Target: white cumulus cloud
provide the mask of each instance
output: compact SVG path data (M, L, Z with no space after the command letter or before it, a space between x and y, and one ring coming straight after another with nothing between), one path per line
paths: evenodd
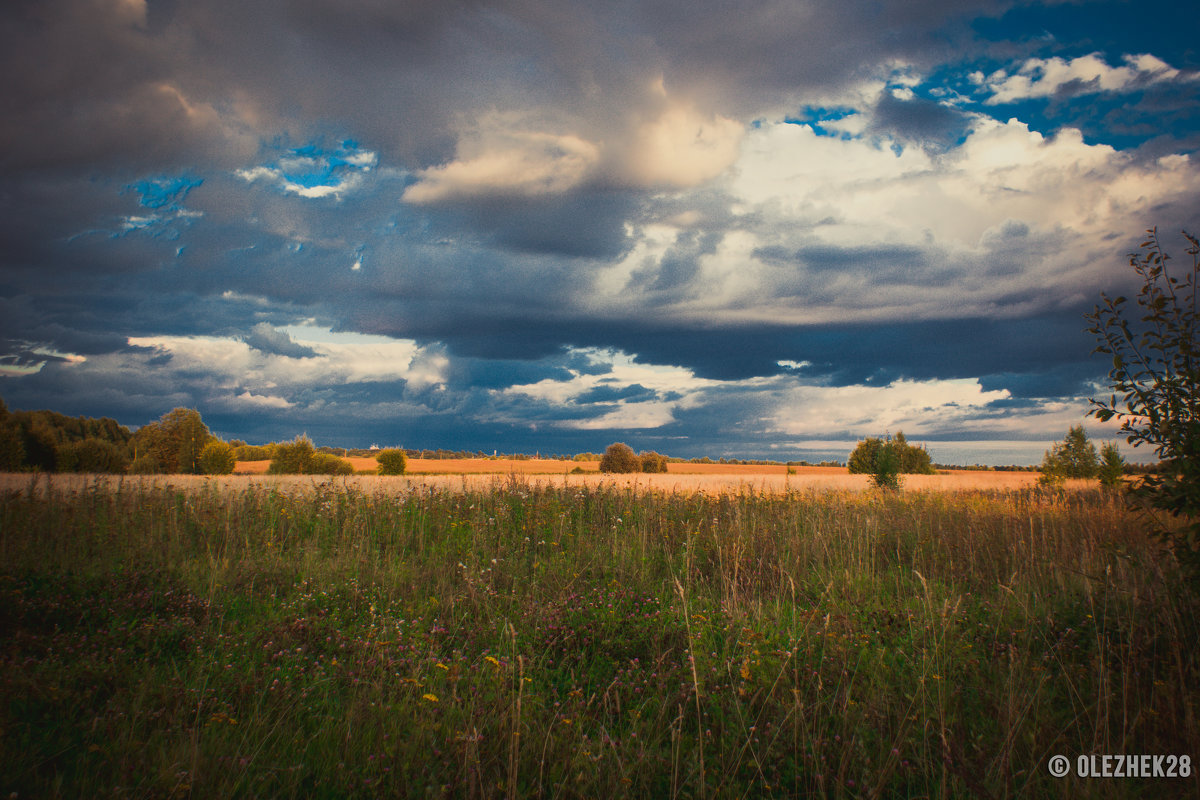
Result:
M1121 92L1136 86L1173 80L1183 75L1190 80L1196 80L1197 74L1183 74L1152 54L1124 55L1122 66L1112 67L1096 53L1067 60L1059 57L1027 59L1013 74L1002 69L986 76L977 72L971 77L992 95L985 101L991 105L1015 102L1023 99L1049 97L1068 85L1073 85L1084 93Z

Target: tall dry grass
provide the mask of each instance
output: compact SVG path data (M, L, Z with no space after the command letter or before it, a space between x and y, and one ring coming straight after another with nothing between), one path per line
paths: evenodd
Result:
M409 484L403 493L367 492L338 478L291 491L275 483L144 483L35 484L7 492L0 507L0 743L0 792L31 796L173 796L891 797L1162 796L1194 792L1195 782L1089 781L1051 778L1045 765L1052 754L1197 753L1197 608L1169 559L1118 500L1097 492L928 492L885 495L862 491L659 491L648 485L546 483L516 480L482 488Z

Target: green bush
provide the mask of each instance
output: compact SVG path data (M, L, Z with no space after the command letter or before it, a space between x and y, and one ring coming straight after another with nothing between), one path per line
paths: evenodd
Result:
M888 491L898 491L901 487L902 458L901 449L902 442L891 441L883 445L878 453L874 468L871 474L873 483L877 488Z
M1098 460L1095 446L1088 441L1083 426L1072 426L1062 442L1056 444L1044 457L1042 472L1060 472L1064 478L1095 478L1098 471Z
M255 461L270 460L273 456L273 452L271 447L267 446L247 445L244 444L239 446L235 446L233 451L237 461Z
M848 471L852 474L869 474L874 472L876 463L884 443L881 438L869 437L860 441L848 459Z
M1115 444L1110 442L1102 446L1100 452L1100 462L1098 470L1098 475L1101 485L1107 488L1114 488L1119 486L1123 483L1124 467L1124 460Z
M63 443L56 448L56 464L59 472L114 474L126 472L127 460L121 449L111 442L95 438L88 438L81 441Z
M936 474L929 453L922 447L909 445L902 432L898 432L894 437L887 440L870 436L859 442L847 462L848 471L853 474L868 474L875 475L880 470L879 459L884 456L884 450L890 447L897 461L897 474ZM891 465L886 463L885 468L890 469Z
M381 450L376 456L378 465L377 470L379 475L404 475L407 465L407 456L403 450L394 448Z
M652 451L640 453L641 467L643 473L667 473L667 458L659 453Z
M312 457L306 470L308 474L331 475L350 475L354 473L353 466L347 461L332 454L317 452Z
M204 446L200 455L200 464L202 472L209 475L230 474L234 471L237 460L235 456L234 449L230 444L218 441L213 441Z
M600 461L599 468L602 473L634 473L642 471L642 461L631 448L623 443L614 443L609 445Z
M309 474L315 453L315 449L311 440L302 435L291 442L286 442L275 445L274 453L267 474Z
M133 435L134 446L138 451L152 454L166 473L198 474L202 471L200 463L200 452L214 438L203 421L199 412L193 409L176 408L161 417L158 421L142 426Z

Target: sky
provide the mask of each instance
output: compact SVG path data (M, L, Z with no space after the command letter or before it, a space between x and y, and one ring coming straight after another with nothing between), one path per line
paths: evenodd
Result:
M1168 251L1183 256L1182 230L1200 230L1200 62L1189 5L1172 1L1027 3L1002 0L652 0L617 2L570 0L11 0L0 16L0 395L11 409L47 408L139 426L178 406L196 408L217 435L258 443L308 434L317 444L565 454L601 450L612 441L683 457L844 460L858 439L901 431L941 463L1030 464L1078 423L1098 442L1117 436L1087 414L1089 396L1107 395L1107 367L1082 319L1102 295L1137 291L1128 256L1156 226Z

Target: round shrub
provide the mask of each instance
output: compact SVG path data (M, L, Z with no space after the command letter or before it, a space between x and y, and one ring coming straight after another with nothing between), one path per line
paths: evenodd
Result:
M233 447L229 444L218 441L211 441L201 450L200 459L201 470L204 474L215 475L232 474L236 465L236 458Z
M317 452L312 457L307 472L316 475L352 475L354 471L352 465L347 461L328 453Z
M279 443L275 448L271 463L268 469L268 474L307 474L311 472L311 465L316 452L311 440L304 436L300 436L291 442Z
M642 471L642 461L631 448L623 443L614 443L609 445L600 461L599 470L604 473L634 473Z
M640 453L641 466L644 473L665 473L668 471L667 466L668 462L666 457L654 451Z
M379 475L402 475L406 472L407 460L405 452L400 449L384 449L377 454L376 458L378 465L377 470Z

